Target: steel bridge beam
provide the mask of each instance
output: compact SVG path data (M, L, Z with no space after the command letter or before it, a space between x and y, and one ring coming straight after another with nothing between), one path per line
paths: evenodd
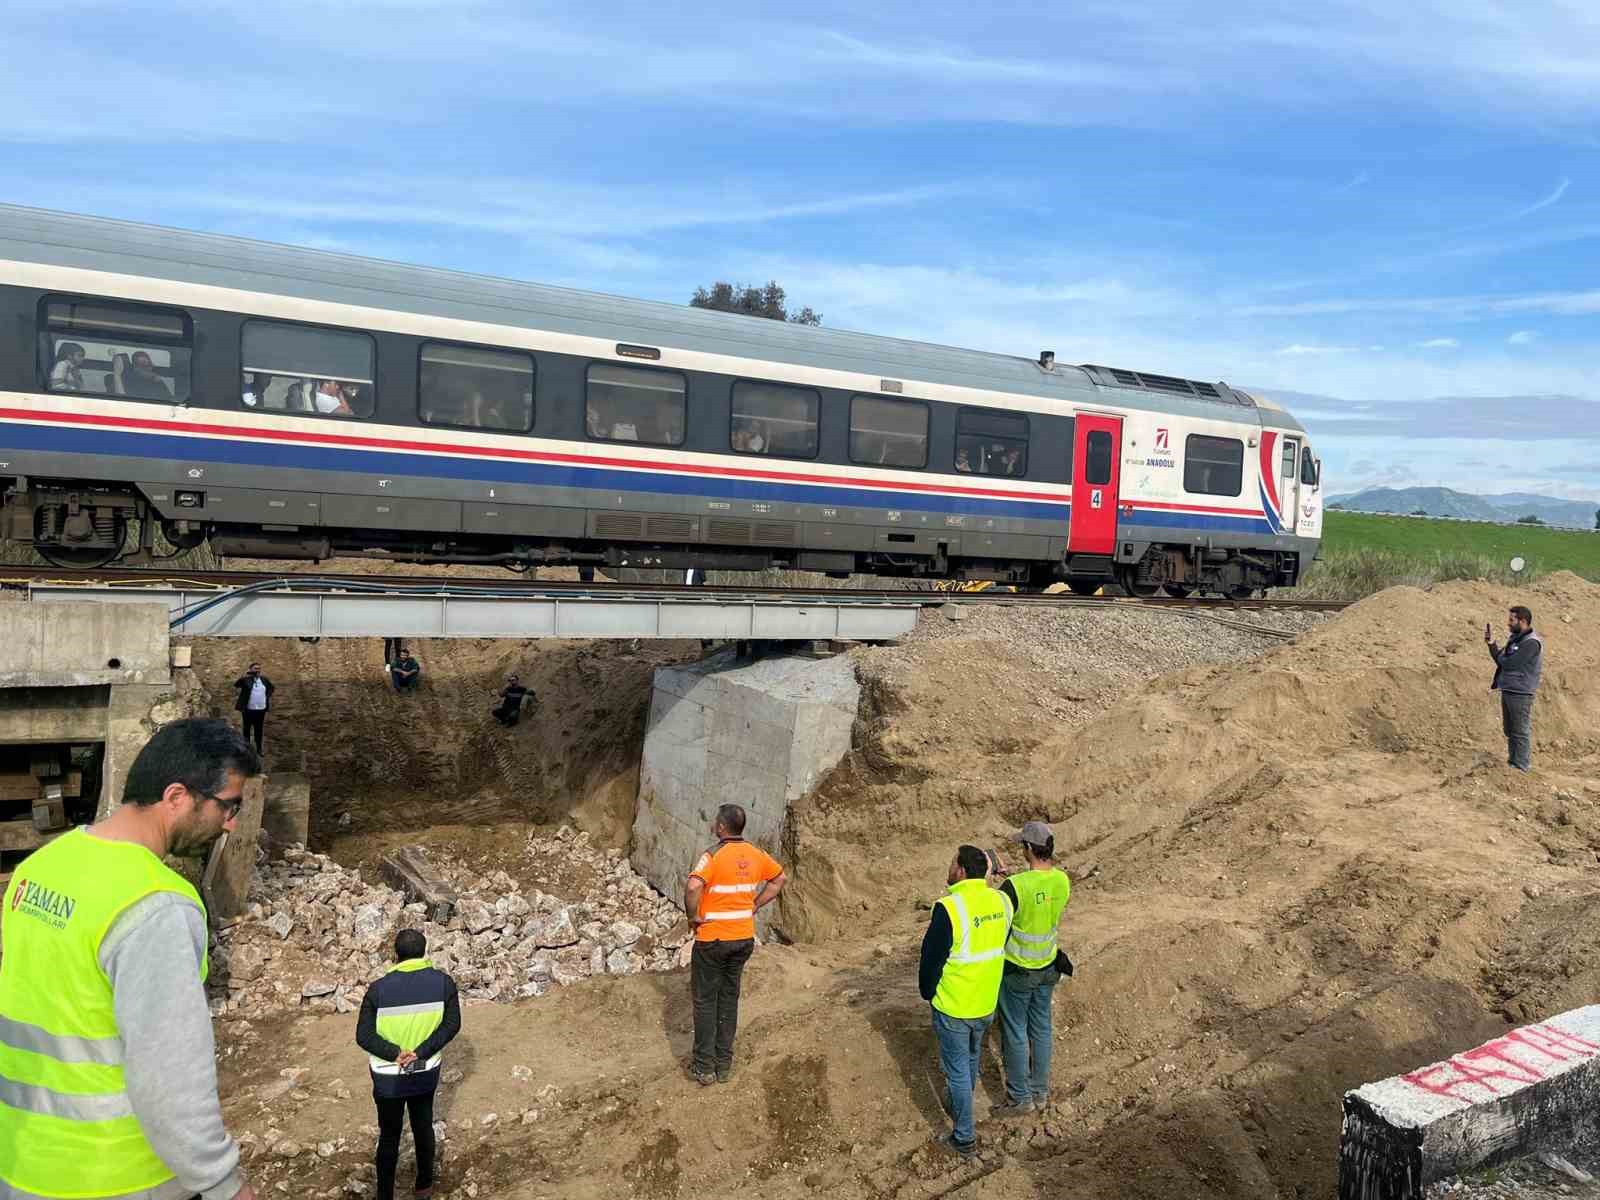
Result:
M341 637L793 640L888 641L909 631L916 622L920 606L872 601L831 603L787 602L777 599L598 598L521 592L517 594L416 594L415 581L407 581L408 595L330 590L227 590L34 584L27 589L30 602L164 603L168 608L173 635L217 637Z

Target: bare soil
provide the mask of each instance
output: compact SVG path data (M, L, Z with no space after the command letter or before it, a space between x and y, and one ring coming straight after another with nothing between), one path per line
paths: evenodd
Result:
M1589 1000L1600 987L1600 636L1600 586L1558 572L1515 597L1475 582L1382 592L1285 644L1194 627L1189 638L1242 637L1199 656L1167 645L1152 616L1098 617L1094 626L920 634L898 648L856 652L868 699L852 754L795 813L785 858L795 881L779 915L798 945L762 947L748 968L734 1081L702 1089L682 1074L691 1023L683 975L595 979L526 1003L469 1006L439 1108L449 1123L442 1194L493 1197L835 1196L845 1200L1030 1197L1332 1197L1342 1092ZM915 990L916 945L956 844L995 844L1027 818L1050 820L1075 890L1062 937L1079 970L1056 994L1054 1091L1047 1111L1009 1124L982 1116L1003 1094L992 1044L977 1095L983 1154L958 1162L931 1144L943 1127L927 1013ZM334 1194L370 1157L372 1111L351 1017L307 1016L256 1025L220 1022L224 1102L235 1129L292 1136L302 1146L344 1135L327 1157L254 1155L246 1167L266 1185L289 1179L302 1194ZM589 663L606 696L555 740L518 762L525 783L467 822L591 805L619 824L623 804L569 782L577 748L622 776L640 726L601 728L648 689L648 651ZM432 760L403 740L373 774L327 714L359 710L331 662L293 710L285 702L267 729L304 721L307 758L333 755L318 784L355 776L342 794L362 825L342 843L353 852L417 810L385 808L383 780L440 770L440 803L454 806L468 753ZM1508 770L1481 629L1517 600L1534 608L1547 649L1531 776ZM412 739L458 737L451 719L481 699L470 687L405 728ZM298 1089L263 1102L281 1067L310 1067ZM317 660L267 668L283 686ZM549 667L578 673L580 649Z

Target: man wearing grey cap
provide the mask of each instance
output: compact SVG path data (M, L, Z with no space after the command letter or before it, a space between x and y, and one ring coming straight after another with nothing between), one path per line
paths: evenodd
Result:
M1001 1036L1007 1100L991 1110L991 1116L1010 1117L1024 1115L1047 1102L1052 1048L1051 1006L1054 987L1058 980L1056 930L1071 893L1068 874L1052 865L1055 839L1046 823L1029 820L1011 840L1022 845L1029 869L1008 877L999 889L1011 900L1015 914L1005 946L1003 972L997 1007Z

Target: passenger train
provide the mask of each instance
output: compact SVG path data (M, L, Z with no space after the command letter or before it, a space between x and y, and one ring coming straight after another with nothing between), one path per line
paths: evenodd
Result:
M369 556L435 563L798 570L996 581L1035 588L1059 581L1087 594L1113 581L1135 595L1248 592L1297 583L1317 552L1322 522L1321 468L1301 425L1280 406L1222 383L951 348L100 219L0 205L0 538L63 565L103 565L208 543L218 554L287 559Z

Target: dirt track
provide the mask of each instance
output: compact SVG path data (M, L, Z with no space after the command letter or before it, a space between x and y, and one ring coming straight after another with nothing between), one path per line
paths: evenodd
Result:
M1103 628L1085 645L1083 679L1072 679L1015 639L956 635L858 654L871 705L860 748L796 814L788 857L796 882L781 917L807 944L762 948L749 970L735 1081L702 1090L681 1075L689 1008L681 975L597 980L521 1005L471 1007L453 1063L466 1077L443 1091L449 1194L507 1197L829 1195L856 1198L1332 1196L1341 1091L1592 998L1600 981L1600 889L1592 882L1600 848L1600 587L1560 574L1528 590L1548 655L1531 777L1506 770L1481 630L1511 599L1482 584L1386 592L1257 659L1189 669L1148 682L1095 664L1119 631ZM1008 1126L980 1119L983 1158L956 1164L928 1146L940 1125L926 1012L914 988L915 946L955 842L994 842L1024 817L1051 819L1075 886L1063 934L1080 972L1057 993L1055 1099L1048 1113ZM252 1173L331 1190L370 1156L371 1107L349 1017L306 1017L250 1030L223 1022L224 1094L236 1129L277 1128L303 1145L343 1133L350 1141L327 1160L253 1158ZM300 1089L262 1106L260 1091L285 1065L311 1068ZM980 1086L979 1113L1001 1094L992 1058ZM540 791L526 818L550 812Z

